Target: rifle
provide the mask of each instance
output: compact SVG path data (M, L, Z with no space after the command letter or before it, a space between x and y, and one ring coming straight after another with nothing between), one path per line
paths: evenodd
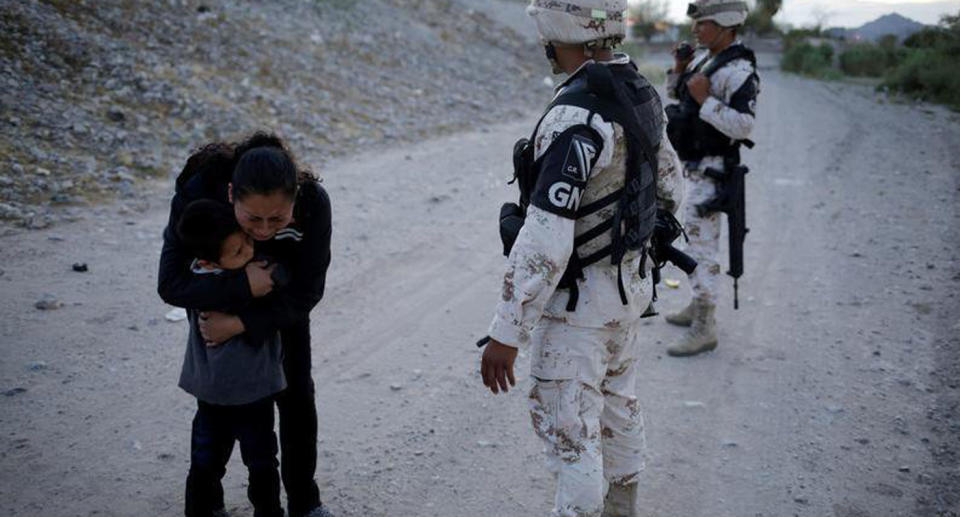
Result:
M672 213L663 209L658 209L655 227L651 240L651 255L654 261L655 268L655 280L658 280L659 270L668 262L672 263L688 275L692 274L697 266L696 260L674 247L672 243L681 236L688 242L690 242L682 226Z
M669 261L688 275L692 274L697 266L696 260L674 247L672 243L681 236L688 242L690 242L682 226L672 213L662 208L658 208L655 229L650 241L651 247L647 252L649 257L653 260L652 276L653 296L650 304L641 316L643 319L658 315L654 307L654 303L657 299L657 292L656 287L661 281L661 270Z
M734 278L734 308L738 310L738 280L743 273L743 245L745 237L749 230L746 226L745 213L745 176L749 170L746 166L741 165L735 156L724 157L724 171L708 168L703 173L708 177L718 182L718 191L715 197L696 206L697 213L702 217L714 212L722 212L727 214L728 228L729 259L730 265L727 274Z

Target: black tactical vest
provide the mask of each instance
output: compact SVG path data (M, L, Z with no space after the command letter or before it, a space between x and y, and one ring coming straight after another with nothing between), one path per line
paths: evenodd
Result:
M736 153L741 143L745 143L748 147L752 147L752 141L735 141L699 117L700 106L690 94L686 84L687 80L696 73L702 73L708 78L725 65L737 59L746 59L756 68L756 59L753 51L740 44L730 46L722 51L712 59L706 58L693 70L684 73L678 78L677 91L678 103L666 107L668 122L667 131L669 140L682 161L698 161L707 156L727 156Z
M567 311L575 311L578 295L577 282L583 275L583 269L606 258L619 267L627 250L641 250L646 258L646 247L655 227L657 210L657 156L664 127L663 110L658 94L632 63L623 65L607 65L594 63L587 66L564 87L545 111L530 139L518 142L514 150L515 179L520 189L520 205L508 204L501 209L501 236L504 242L504 253L508 254L526 212L544 153L540 160L534 161L534 141L543 119L550 110L559 105L577 106L590 111L588 122L594 115L617 123L624 129L627 145L626 179L623 188L593 202L579 207L576 214L578 220L610 206L617 206L613 216L576 237L573 253L559 285L559 289L571 289ZM611 244L588 255L581 254L581 250L590 242L608 232L611 232ZM619 286L621 301L627 303L621 275ZM645 275L641 264L640 276Z

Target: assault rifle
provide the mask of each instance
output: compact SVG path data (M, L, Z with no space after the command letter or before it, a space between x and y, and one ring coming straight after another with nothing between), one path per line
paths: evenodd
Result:
M728 156L724 160L724 171L708 168L703 173L708 177L716 181L718 186L717 195L713 198L696 206L696 210L701 217L714 212L724 212L727 216L728 225L729 269L727 274L734 278L734 308L738 310L738 279L743 273L743 245L745 237L749 230L746 226L745 213L745 176L748 172L748 167L739 164L737 157Z
M672 263L688 275L692 274L697 266L696 260L676 248L671 244L682 235L688 243L689 240L681 224L668 210L658 209L654 233L651 239L651 255L654 259L655 273L659 277L659 270L668 262ZM655 280L659 279L655 276Z
M652 275L653 291L652 301L641 317L646 318L658 315L654 307L654 302L658 300L656 287L661 281L661 270L669 261L688 275L692 274L697 266L696 260L671 245L681 236L688 242L690 242L682 226L672 213L662 208L657 210L657 217L654 232L651 238L651 246L647 253L653 261Z

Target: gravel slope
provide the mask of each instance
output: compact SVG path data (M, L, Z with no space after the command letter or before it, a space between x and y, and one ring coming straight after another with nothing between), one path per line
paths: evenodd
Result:
M492 17L522 19L522 4L503 1L474 10L468 2L443 0L370 0L365 2L306 0L251 2L239 0L169 0L153 2L49 0L27 2L0 0L0 201L0 225L38 228L83 217L87 206L116 198L142 212L144 180L169 177L172 168L190 149L212 139L234 139L261 127L280 133L316 166L341 156L513 118L535 105L547 67L539 61L536 42Z

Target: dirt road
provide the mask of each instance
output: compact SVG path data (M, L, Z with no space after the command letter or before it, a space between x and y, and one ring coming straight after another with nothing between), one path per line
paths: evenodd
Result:
M959 301L960 281L960 118L939 108L881 104L867 87L807 81L765 69L755 149L749 153L747 273L741 284L741 310L733 312L730 289L723 297L719 350L688 360L667 357L663 348L680 333L659 320L644 322L646 345L640 395L644 406L649 460L642 486L649 516L815 516L956 515L960 510ZM526 415L526 379L505 397L483 392L474 341L483 335L491 317L502 263L495 224L499 203L515 195L506 184L512 141L528 132L532 120L521 121L341 161L321 172L334 204L334 257L325 298L313 314L314 366L321 423L319 478L324 499L339 516L545 516L552 489ZM180 515L189 454L189 426L195 402L176 387L187 327L163 320L168 308L155 295L156 267L170 186L163 185L142 213L119 214L113 206L92 210L87 220L41 232L9 232L0 239L0 455L0 513L13 516ZM228 508L247 516L242 465L233 458L226 482ZM661 288L661 311L686 302L685 285L678 291ZM33 308L47 292L65 305L49 312ZM71 272L73 262L88 262L89 273Z

